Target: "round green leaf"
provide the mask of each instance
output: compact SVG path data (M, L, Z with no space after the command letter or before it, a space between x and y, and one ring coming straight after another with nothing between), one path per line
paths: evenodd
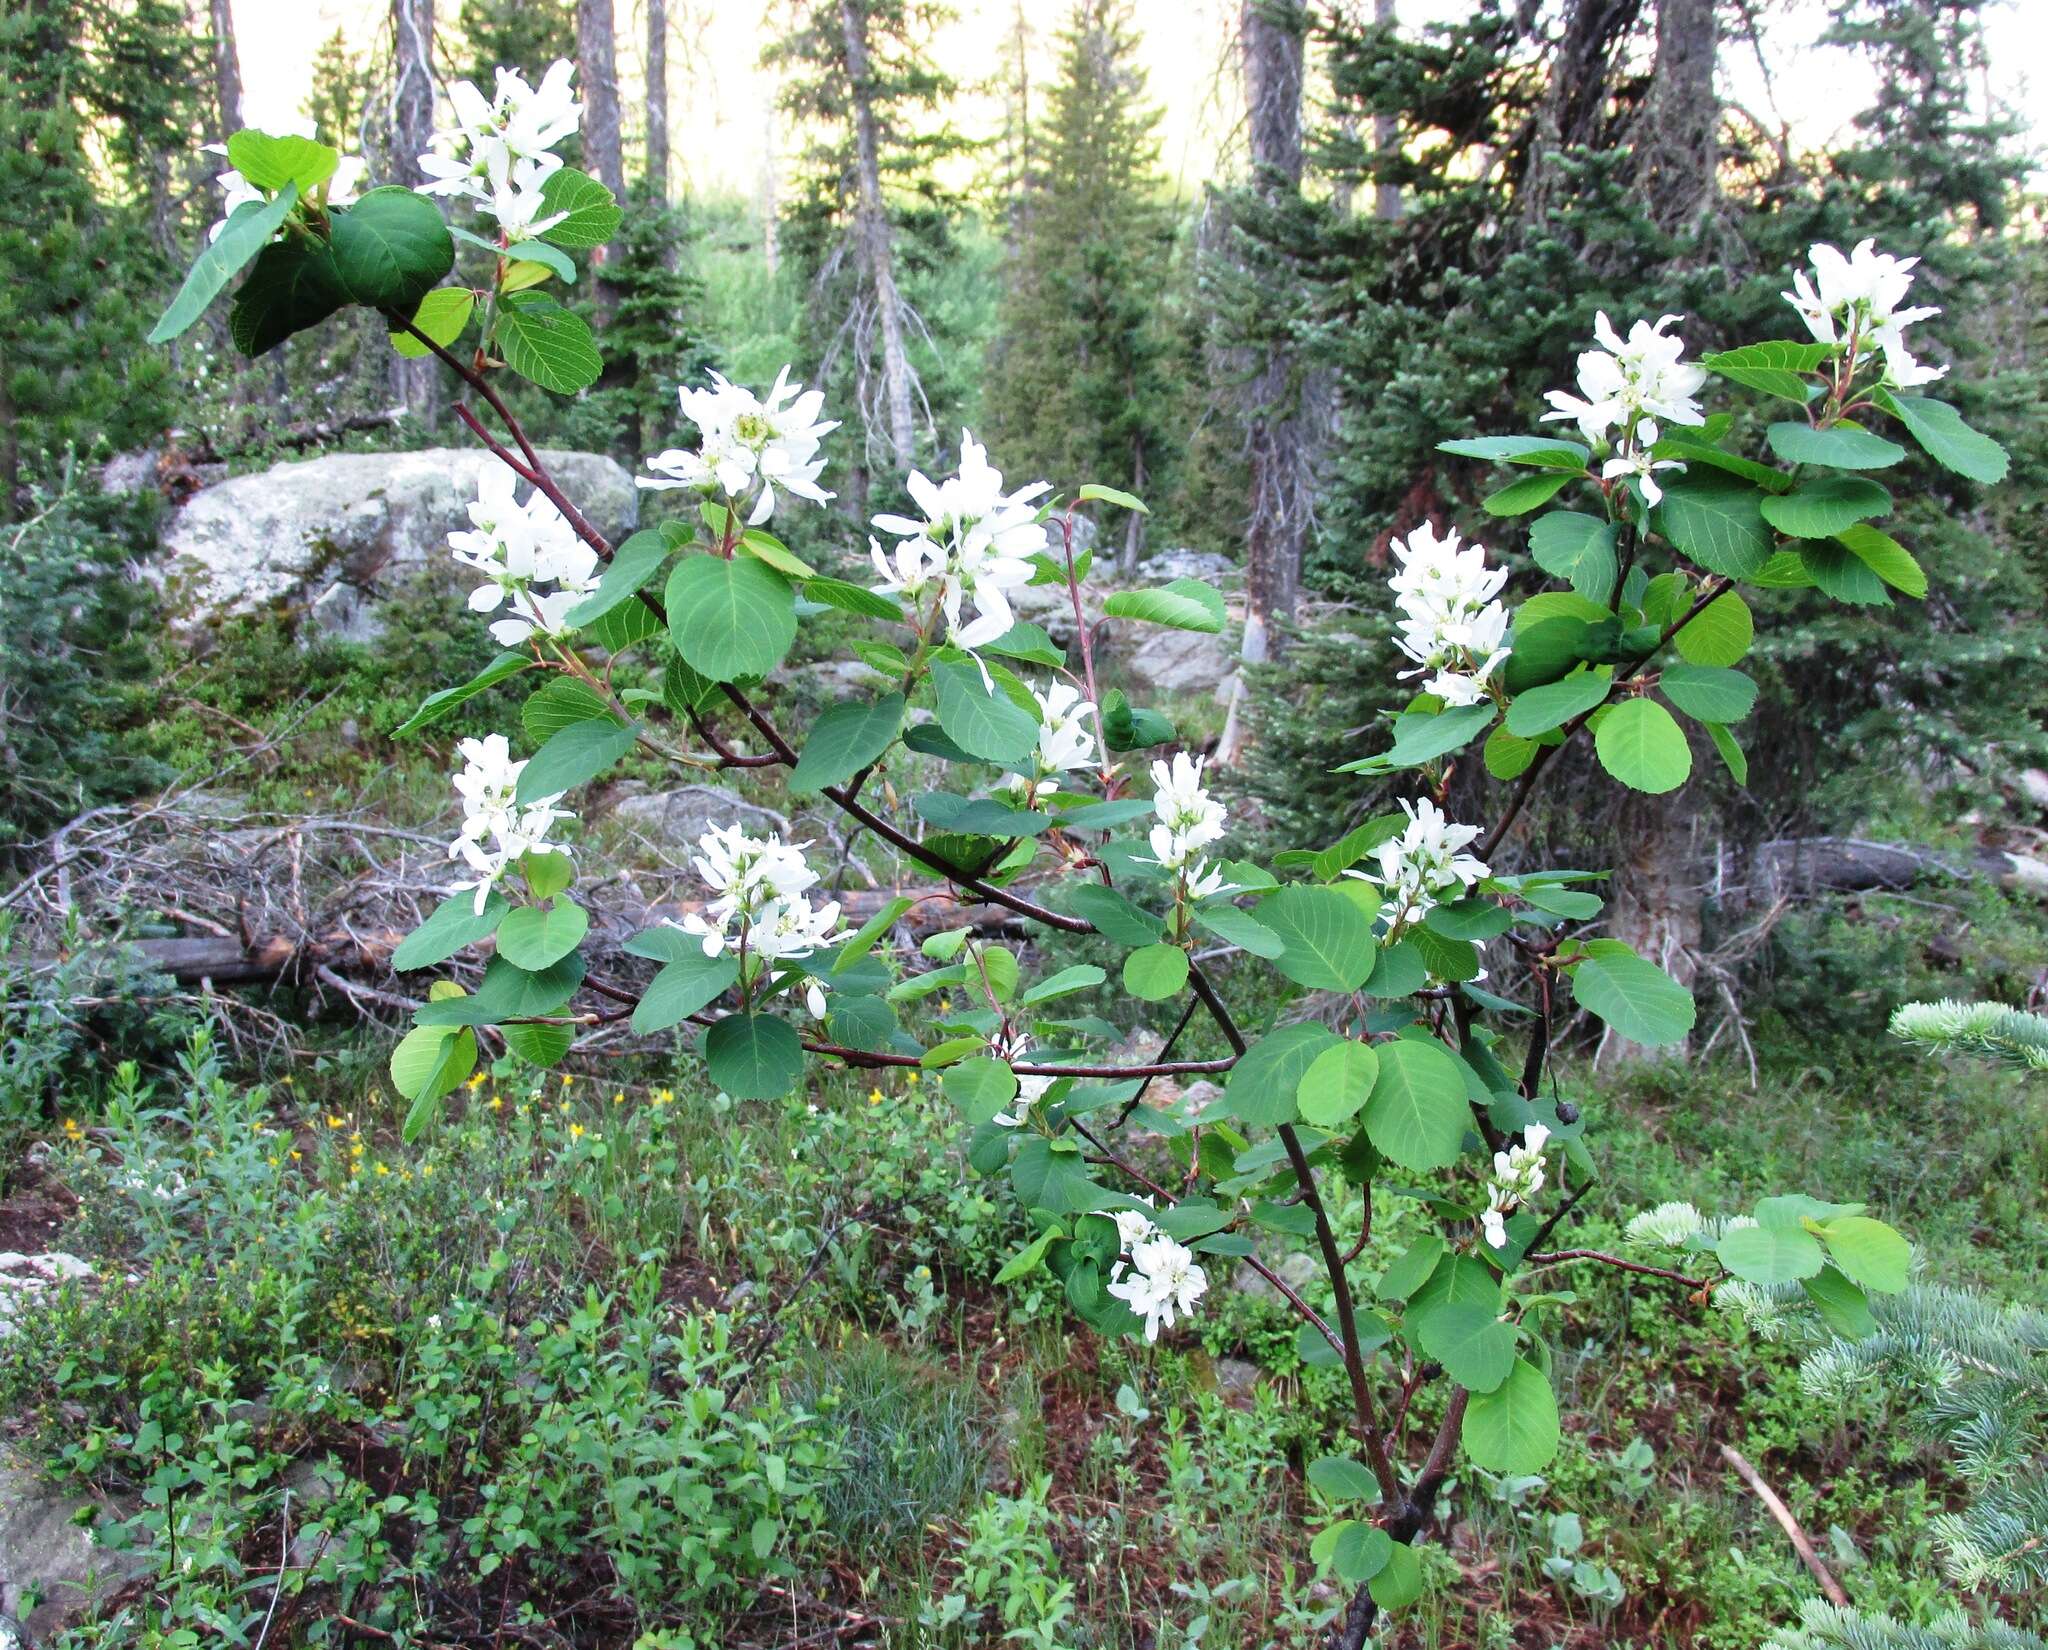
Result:
M671 634L685 663L715 683L764 676L781 661L796 637L793 593L787 581L759 560L747 556L728 560L709 553L695 553L685 556L671 572L664 596Z
M1758 693L1754 680L1730 668L1693 665L1672 665L1662 672L1658 685L1667 698L1682 711L1700 721L1725 725L1745 719L1753 707Z
M1422 1315L1416 1328L1424 1353L1441 1363L1454 1381L1476 1393L1491 1393L1507 1380L1515 1363L1515 1335L1512 1328L1498 1318L1498 1298L1487 1304L1447 1301Z
M1420 1561L1412 1546L1392 1542L1382 1568L1368 1582L1371 1597L1381 1609L1390 1612L1409 1607L1423 1595L1423 1579Z
M1595 736L1595 749L1604 768L1620 783L1648 794L1661 794L1681 786L1691 774L1692 757L1685 735L1671 714L1659 703L1638 697L1613 706L1600 723Z
M1357 1520L1346 1520L1341 1528L1330 1555L1331 1568L1345 1584L1354 1587L1371 1582L1382 1574L1392 1559L1395 1544L1385 1530Z
M1132 996L1145 1001L1160 1001L1174 996L1185 986L1190 972L1187 953L1178 946L1157 943L1133 952L1126 958L1123 968L1124 987Z
M1821 1233L1831 1258L1844 1276L1864 1289L1878 1293L1896 1293L1906 1289L1911 1269L1911 1246L1892 1227L1866 1216L1841 1216L1822 1222Z
M976 1125L987 1123L1008 1107L1019 1093L1019 1082L1007 1063L993 1057L978 1056L963 1060L946 1070L941 1082L945 1093L960 1109L967 1122Z
M1251 1126L1272 1126L1292 1122L1296 1115L1296 1095L1304 1074L1322 1052L1337 1042L1333 1033L1320 1024L1302 1023L1282 1027L1252 1045L1231 1070L1226 1089L1226 1099L1233 1115Z
M535 973L544 970L578 947L588 928L588 915L578 904L568 898L556 898L549 907L519 906L508 913L497 930L497 952L516 967Z
M1787 1283L1818 1274L1824 1262L1819 1242L1799 1225L1759 1225L1734 1228L1720 1237L1715 1250L1722 1263L1737 1277L1757 1283Z
M368 191L352 204L330 213L330 242L335 272L353 303L410 317L428 292L453 268L454 244L439 208L429 198L401 186L385 186Z
M1516 1359L1508 1377L1491 1393L1473 1393L1460 1432L1467 1456L1477 1465L1493 1473L1523 1475L1541 1471L1552 1460L1561 1437L1556 1399L1545 1376L1526 1360Z
M1754 639L1754 617L1741 596L1730 590L1716 597L1676 633L1672 642L1680 656L1689 663L1706 666L1734 666L1747 654Z
M1337 1504L1377 1499L1377 1483L1364 1464L1350 1457L1331 1456L1320 1458L1310 1464L1305 1471L1308 1482Z
M733 1014L717 1020L704 1034L701 1045L711 1080L728 1095L738 1099L776 1099L790 1092L803 1074L803 1049L797 1032L785 1022L764 1014Z
M1372 971L1378 950L1370 922L1358 905L1337 888L1295 885L1275 892L1257 906L1257 921L1279 937L1283 949L1275 964L1286 977L1312 989L1354 991L1361 986Z
M1530 689L1514 697L1504 724L1509 733L1529 739L1547 732L1602 704L1612 688L1611 678L1604 674L1590 670Z
M1297 1090L1298 1107L1303 1120L1317 1127L1335 1128L1346 1122L1367 1103L1379 1071L1378 1051L1364 1043L1345 1041L1321 1051L1306 1069Z
M522 290L502 297L493 336L495 347L510 368L533 383L559 394L572 394L594 383L603 372L603 362L587 322L546 294Z
M425 921L402 940L392 955L392 968L404 972L432 966L493 934L511 907L508 901L495 891L488 896L481 914L476 911L473 892L465 891L443 902Z
M1368 1138L1381 1153L1401 1167L1419 1172L1447 1166L1458 1157L1470 1119L1464 1081L1456 1062L1438 1044L1398 1037L1376 1047L1377 1070L1365 1113Z

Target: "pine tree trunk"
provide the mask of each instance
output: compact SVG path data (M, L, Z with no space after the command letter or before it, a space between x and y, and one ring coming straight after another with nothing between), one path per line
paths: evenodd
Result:
M1145 550L1147 517L1142 511L1126 511L1126 528L1120 563L1120 573L1126 579L1133 578ZM1133 438L1131 457L1132 470L1131 491L1142 499L1147 479L1144 444L1141 438Z
M881 336L884 403L893 461L900 471L910 468L914 452L911 382L900 301L894 278L892 239L880 189L877 123L871 96L871 74L863 0L839 0L855 140L859 195L856 226L857 238L873 292Z
M584 168L623 201L625 195L614 33L613 0L577 0L576 15L577 47L584 108L581 130ZM604 276L607 248L599 246L588 253L593 279L592 299L599 328L608 322L616 306L617 293Z
M242 86L234 23L230 0L209 0L213 66L220 140L224 142L242 128Z
M1310 503L1310 436L1296 402L1294 354L1283 343L1268 340L1256 346L1260 358L1244 392L1250 490L1245 554L1247 615L1240 657L1244 664L1265 662L1279 648L1280 626L1291 620L1296 609ZM1240 33L1254 189L1271 206L1299 193L1303 164L1301 113L1306 17L1296 0L1244 0ZM1215 758L1221 765L1235 762L1242 754L1248 732L1242 715L1245 687L1241 670Z
M392 148L390 181L411 186L423 180L417 158L429 148L433 131L434 95L432 60L434 29L434 0L391 0L395 44L393 89L389 111ZM439 364L430 358L408 360L394 355L390 367L391 394L423 428L432 428L438 421L441 388Z
M1374 141L1377 161L1384 168L1399 147L1398 118L1393 113L1379 113L1374 116ZM1402 214L1402 196L1399 184L1382 177L1375 189L1375 217L1388 223L1399 219ZM1396 0L1375 0L1375 26L1390 30L1397 25Z
M668 24L666 0L646 0L647 41L646 46L646 172L650 199L656 206L665 206L669 198L669 142L667 64L667 40Z
M1698 222L1714 205L1718 192L1720 106L1715 87L1718 39L1716 0L1658 0L1656 61L1646 106L1644 128L1636 144L1639 173L1653 218L1666 230L1678 231Z

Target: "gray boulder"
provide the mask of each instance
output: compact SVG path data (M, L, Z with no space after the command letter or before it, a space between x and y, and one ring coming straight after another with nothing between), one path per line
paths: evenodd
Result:
M68 1489L44 1482L35 1473L0 1463L0 1613L20 1619L31 1643L43 1642L90 1605L102 1601L150 1568L138 1556L95 1545L90 1529L75 1521L85 1508L97 1512L98 1504ZM23 1613L26 1599L36 1598L35 1609Z
M449 532L469 527L466 506L475 498L478 473L501 462L481 450L436 448L412 452L331 454L229 479L197 494L171 519L165 531L166 577L187 623L203 625L226 617L282 608L307 613L323 631L361 641L381 632L377 603L416 581L455 591L476 583L453 561L445 543ZM638 495L629 472L603 455L549 451L542 454L551 474L593 524L615 542L637 523Z
M612 821L647 839L658 851L683 858L698 851L698 839L714 827L737 823L751 833L777 832L786 836L790 828L788 819L773 810L745 801L730 791L714 785L685 785L669 790L628 795L614 805Z

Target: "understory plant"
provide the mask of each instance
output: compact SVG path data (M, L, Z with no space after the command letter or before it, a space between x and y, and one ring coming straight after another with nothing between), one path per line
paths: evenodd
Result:
M1686 362L1676 317L1600 329L1543 431L1444 443L1446 454L1515 471L1484 508L1528 524L1534 562L1558 587L1515 594L1486 548L1425 523L1396 545L1399 649L1378 665L1416 680L1408 705L1343 772L1406 794L1335 843L1301 843L1260 864L1227 854L1227 812L1163 715L1102 687L1073 507L1146 508L1111 487L1011 487L971 435L950 478L907 477L917 514L876 517L871 583L821 575L767 531L774 514L825 500L822 398L781 377L765 398L721 379L681 392L700 442L649 457L641 486L682 492L697 515L611 544L563 490L498 393L504 372L574 395L603 370L591 327L554 295L620 221L608 190L552 155L579 112L560 63L536 89L502 69L493 99L468 88L426 167L432 193L377 187L342 205L329 190L340 156L314 140L238 132L229 152L246 191L157 331L187 327L245 262L230 329L253 354L353 303L379 312L402 354L432 354L462 387L456 414L503 464L451 544L504 651L467 683L431 695L401 732L421 730L496 682L529 680L522 756L505 734L462 742L460 880L394 960L420 972L491 942L477 989L438 979L389 1067L418 1134L487 1057L503 1068L554 1065L592 1028L690 1029L711 1083L738 1100L785 1096L817 1061L934 1073L961 1114L971 1169L1009 1184L1037 1230L996 1281L1049 1277L1097 1334L1151 1341L1202 1311L1212 1266L1247 1266L1294 1312L1303 1359L1343 1372L1349 1420L1310 1463L1309 1556L1348 1589L1332 1640L1351 1647L1425 1588L1418 1554L1453 1471L1537 1474L1560 1446L1553 1349L1575 1296L1552 1281L1568 1265L1611 1266L1667 1283L1677 1304L1792 1290L1846 1334L1909 1281L1909 1245L1862 1208L1786 1192L1719 1219L1671 1204L1631 1228L1649 1256L1572 1247L1561 1231L1597 1181L1584 1118L1553 1072L1553 1037L1580 1010L1636 1045L1679 1044L1695 1020L1690 992L1599 927L1603 872L1568 867L1503 874L1493 864L1560 751L1584 735L1617 785L1658 795L1688 782L1698 744L1742 780L1754 618L1741 589L1810 586L1853 606L1926 591L1914 556L1880 527L1906 445L1981 483L2003 478L2005 454L1922 389L1941 373L1910 353L1912 259L1819 247L1787 296L1808 332ZM837 812L848 844L879 842L924 880L853 919L799 844L719 825L699 844L706 903L630 944L659 967L644 987L591 971L566 803L630 756L694 775L774 776ZM806 623L871 626L851 647L875 684L798 729L781 726L757 696ZM1200 633L1224 630L1222 595L1197 579L1106 596L1103 616ZM1129 1026L1071 1002L1163 1004L1172 1027L1156 1057L1117 1057ZM1427 1211L1426 1230L1369 1275L1375 1207L1400 1197ZM1757 452L1698 398L1713 379L1772 404ZM1450 768L1475 759L1502 789L1483 822L1447 817ZM1071 653L1014 611L1017 591L1048 587L1074 618ZM467 197L499 226L494 238L448 228L433 195ZM1065 938L1116 947L1117 969L1056 958ZM1024 954L993 938L990 911L1043 937ZM951 783L903 798L894 783L937 761ZM1277 1263L1298 1246L1315 1258L1313 1280ZM1160 1080L1217 1079L1200 1103Z

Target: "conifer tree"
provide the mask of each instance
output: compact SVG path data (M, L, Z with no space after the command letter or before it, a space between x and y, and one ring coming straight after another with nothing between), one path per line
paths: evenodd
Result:
M1061 72L1046 94L1046 117L1032 139L1036 165L1006 273L999 333L991 353L986 392L988 434L1006 463L1039 474L1085 477L1143 495L1167 465L1167 342L1160 325L1160 292L1171 266L1173 227L1157 170L1159 111L1147 102L1129 0L1077 0L1061 39ZM1134 565L1143 544L1145 515L1128 511L1123 561Z

